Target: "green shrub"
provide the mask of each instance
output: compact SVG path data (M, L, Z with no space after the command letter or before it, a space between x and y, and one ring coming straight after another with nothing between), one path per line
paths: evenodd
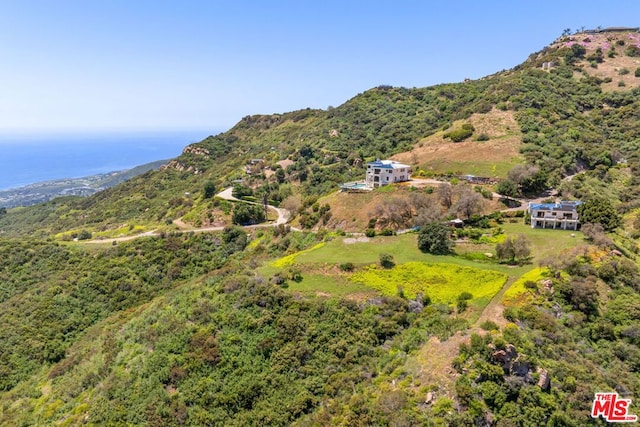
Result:
M351 262L347 262L339 265L340 270L342 271L349 272L353 271L355 268L354 264Z
M483 114L489 113L492 109L492 104L489 102L480 102L476 107L474 112L476 113Z
M632 57L640 57L640 48L639 48L636 46L628 46L625 51L626 55Z
M376 234L375 229L371 228L367 228L365 232L365 236L370 238L375 237Z
M457 303L457 311L458 313L462 313L467 310L468 304L467 300L458 300Z
M80 240L88 240L92 238L92 233L87 230L83 230L78 234L77 239Z
M395 267L395 263L393 255L387 253L383 253L379 255L379 260L380 264L383 268L388 269Z
M640 67L636 68L634 75L636 77L640 77Z
M476 139L476 140L481 142L484 141L488 141L490 138L488 134L484 133L480 133Z
M470 137L473 133L475 129L470 123L464 123L460 128L456 129L444 134L444 138L448 138L455 142L460 142Z
M241 225L253 224L261 222L265 220L265 214L264 210L261 206L243 203L238 203L233 207L232 221L234 224Z
M518 313L517 308L513 307L508 307L503 311L503 315L505 319L511 322L515 322L518 318Z
M459 301L464 300L471 300L473 297L473 295L469 292L466 291L459 294L458 299Z
M494 322L490 320L486 320L480 324L480 327L484 330L488 331L497 330L495 331L499 330L499 326Z
M629 74L630 71L626 68L623 68L619 70L619 75L625 75Z

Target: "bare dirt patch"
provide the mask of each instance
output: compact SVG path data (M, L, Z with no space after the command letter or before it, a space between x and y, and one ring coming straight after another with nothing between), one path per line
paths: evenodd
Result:
M362 237L351 237L343 239L343 242L346 244L365 243L367 243L371 240L369 238L365 236L360 236Z
M358 293L352 293L345 296L345 299L357 302L365 302L373 297L379 295L375 292L360 292Z
M285 160L278 161L277 164L281 166L284 169L293 164L295 162L289 159L283 159Z
M427 343L423 345L419 352L408 361L407 366L408 370L414 373L414 377L421 385L430 387L437 386L436 397L445 396L451 398L455 397L455 381L459 375L452 366L452 362L457 355L461 344L470 342L470 335L459 332L447 340L441 341L436 337L431 337Z
M337 192L323 198L318 201L322 204L328 203L331 206L332 218L330 222L330 226L336 229L340 229L347 232L362 232L375 211L376 206L391 195L376 192L360 193L353 193Z

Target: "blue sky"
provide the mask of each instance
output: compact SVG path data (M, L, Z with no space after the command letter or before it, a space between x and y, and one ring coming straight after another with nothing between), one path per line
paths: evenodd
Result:
M201 129L216 132L228 129L245 115L279 113L307 107L322 108L339 105L359 93L381 84L416 87L480 77L515 66L559 36L565 28L621 26L640 26L640 1L516 1L345 1L211 1L113 0L105 1L55 0L0 0L0 82L0 132L48 132L52 131Z

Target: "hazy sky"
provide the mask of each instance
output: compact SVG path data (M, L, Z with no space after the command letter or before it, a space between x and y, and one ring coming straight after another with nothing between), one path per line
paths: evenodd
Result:
M59 0L0 0L0 132L19 130L32 132L55 130L144 130L185 129L226 130L245 115L284 112L307 107L322 108L339 105L359 93L381 84L416 87L480 77L515 66L559 36L565 28L621 26L640 26L640 1L542 0L464 1L367 1L331 0L265 1Z

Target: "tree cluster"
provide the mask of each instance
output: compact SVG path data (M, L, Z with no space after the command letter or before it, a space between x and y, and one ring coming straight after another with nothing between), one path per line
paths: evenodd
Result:
M531 251L530 247L531 243L527 237L523 235L519 235L515 237L509 235L503 242L496 244L496 254L499 259L512 264L526 260L530 255Z
M422 226L419 232L418 239L418 248L423 252L438 255L445 255L450 253L453 246L453 242L451 238L451 231L448 226L440 222L431 222Z
M621 222L621 218L611 202L609 200L602 198L592 198L577 207L577 209L581 223L600 224L604 231L611 231L618 227Z

